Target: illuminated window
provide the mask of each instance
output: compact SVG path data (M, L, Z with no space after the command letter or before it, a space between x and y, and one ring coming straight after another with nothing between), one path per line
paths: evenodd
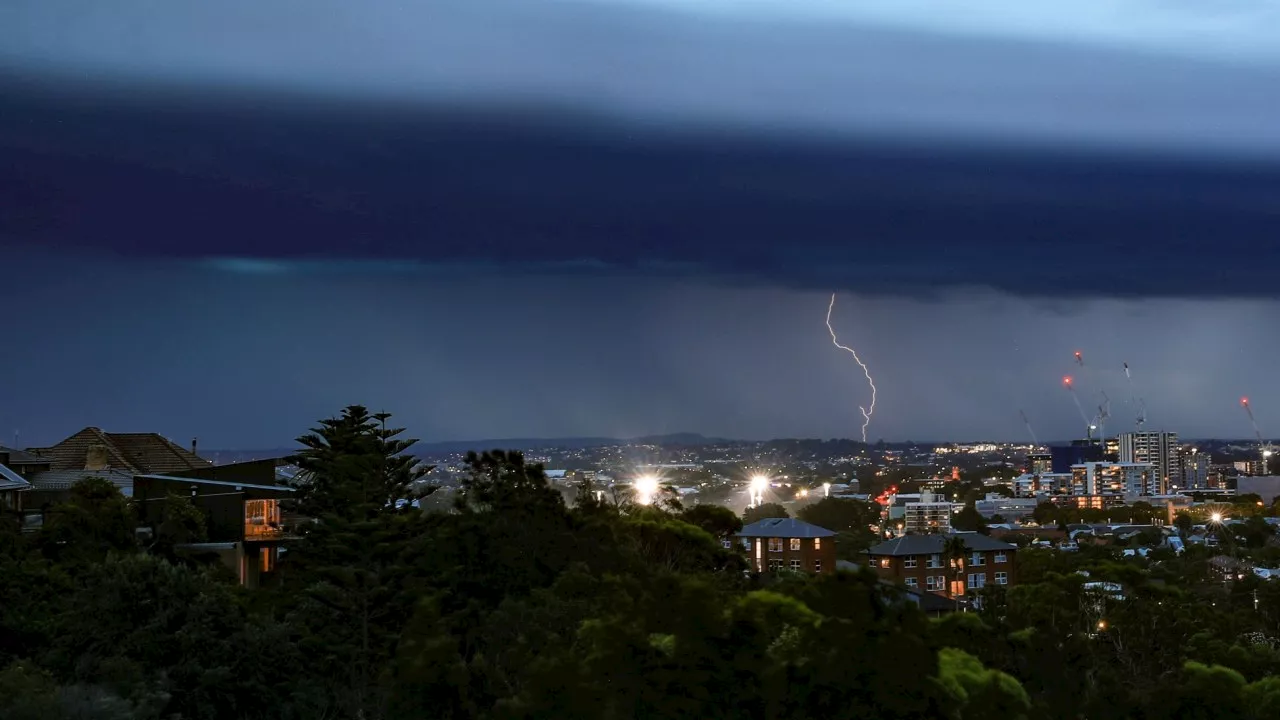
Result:
M880 567L885 568L889 568L891 565L891 559L887 557L884 557L879 560Z
M815 538L814 541L814 550L820 550L821 548L821 539L819 538Z
M789 543L791 551L799 551L801 548L801 540L798 538L791 538Z
M272 556L272 549L265 547L260 549L260 555L259 559L260 571L264 573L269 572L273 569Z
M783 551L783 545L782 538L768 538L768 550L770 553L781 552Z
M282 532L279 501L274 499L245 500L245 538L279 535Z

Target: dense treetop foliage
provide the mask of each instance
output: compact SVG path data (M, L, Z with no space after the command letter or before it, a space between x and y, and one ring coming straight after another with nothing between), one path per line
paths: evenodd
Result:
M107 482L82 482L37 534L19 534L16 523L5 523L0 540L0 717L16 719L437 718L670 718L783 720L821 718L1272 718L1280 715L1280 589L1253 577L1224 584L1208 572L1205 550L1125 560L1109 548L1021 552L1021 585L987 592L981 610L932 620L867 571L821 576L749 574L743 556L722 543L743 525L731 512L714 506L635 505L583 487L572 505L517 453L495 451L468 457L470 471L448 512L423 512L411 502L431 490L407 452L413 445L382 417L353 406L302 438L298 462L305 471L296 510L313 518L282 559L275 585L243 590L225 568L178 551L204 535L201 513L183 498L168 498L163 521L139 543L130 503ZM801 509L800 518L835 530L840 543L867 544L873 507L830 498ZM1085 584L1096 579L1122 583L1123 598L1099 598Z

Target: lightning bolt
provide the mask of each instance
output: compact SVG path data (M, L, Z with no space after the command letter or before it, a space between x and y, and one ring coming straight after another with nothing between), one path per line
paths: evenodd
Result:
M864 419L861 429L861 435L864 445L867 441L867 429L874 413L876 401L876 386L867 366L859 357L856 351L852 348L841 344L831 323L831 318L837 294L832 293L826 318L826 325L828 329L834 346L849 353L861 368L863 370L871 390L871 399L869 407L858 406Z

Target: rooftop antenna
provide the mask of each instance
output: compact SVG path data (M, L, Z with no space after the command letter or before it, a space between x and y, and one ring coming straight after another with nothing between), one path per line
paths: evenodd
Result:
M1261 472L1264 476L1269 470L1269 462L1271 457L1274 453L1274 447L1270 442L1264 441L1257 423L1252 412L1248 397L1241 398L1241 404L1244 408L1250 420L1258 442L1261 459Z
M1038 439L1025 412L1020 409L1019 413L1035 445L1039 445Z

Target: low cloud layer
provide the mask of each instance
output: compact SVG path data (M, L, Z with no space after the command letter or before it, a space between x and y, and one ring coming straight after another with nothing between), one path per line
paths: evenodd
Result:
M0 121L0 184L14 201L0 216L4 242L218 262L230 272L329 270L337 263L366 272L477 265L553 274L693 275L744 284L916 295L972 284L1035 297L1274 297L1280 289L1256 270L1280 262L1279 166L969 146L702 133L527 113L344 112L336 106L236 104L224 97L212 105L156 96L130 105L30 98L19 104L12 99Z

